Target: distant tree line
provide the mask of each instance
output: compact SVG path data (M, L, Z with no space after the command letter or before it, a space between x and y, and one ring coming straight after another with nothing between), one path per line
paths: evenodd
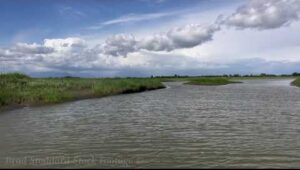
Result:
M300 76L300 72L295 72L291 74L269 74L265 73L255 74L230 74L214 75L206 75L196 76L180 75L176 74L168 76L155 76L151 75L150 78L179 78L196 77L287 77L296 76Z

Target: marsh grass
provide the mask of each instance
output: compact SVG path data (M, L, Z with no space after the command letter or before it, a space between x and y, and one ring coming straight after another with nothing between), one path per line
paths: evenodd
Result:
M237 81L232 81L226 78L218 77L198 77L200 78L195 78L188 80L190 81L185 84L196 85L225 85L235 83L242 83Z
M119 94L139 92L149 90L164 88L162 82L175 81L187 81L185 84L196 85L225 85L233 83L238 83L239 78L211 77L187 77L143 78L77 78L73 77L59 78L32 78L26 75L18 73L10 73L8 74L0 74L0 107L13 105L14 106L27 106L49 104L58 103L80 99L89 98L101 97ZM291 84L300 87L300 77L291 83Z
M57 103L61 103L61 102L85 98L101 97L125 93L130 93L163 88L163 84L158 80L154 79L140 78L31 78L28 76L18 73L11 73L7 74L0 74L0 106L13 105L35 105Z

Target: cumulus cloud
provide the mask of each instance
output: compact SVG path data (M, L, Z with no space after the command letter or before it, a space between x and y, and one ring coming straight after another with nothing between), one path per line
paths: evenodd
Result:
M53 48L44 46L45 45L40 45L35 43L31 44L23 43L17 43L16 46L11 49L11 51L22 53L37 54L46 54L51 53L55 50Z
M6 61L10 60L11 65L23 67L25 65L32 68L37 66L40 67L52 69L80 70L99 69L118 69L126 67L145 67L145 64L150 62L150 60L140 56L142 51L156 52L159 51L171 51L177 49L194 47L212 39L213 33L219 28L211 26L189 25L182 27L174 28L164 33L154 35L139 39L135 38L133 35L125 34L114 35L105 40L104 42L94 46L87 45L86 41L79 38L73 37L62 39L45 39L42 44L31 43L20 43L8 48L0 48L0 55L1 61ZM138 53L128 58L129 53ZM151 61L159 61L152 58L151 56ZM151 62L153 66L155 64Z
M138 52L142 50L153 51L172 51L178 49L187 48L191 48L204 43L208 41L212 40L214 33L220 29L218 24L213 24L208 26L196 24L191 24L185 26L173 28L165 32L160 33L146 36L138 39L134 35L130 34L117 34L112 36L108 38L102 43L98 44L94 49L99 53L106 56L121 56L126 57L129 53ZM47 41L44 45L51 44L47 42L51 40L45 40ZM61 44L55 44L55 46L64 46ZM56 43L62 43L64 42L59 42L55 40Z
M127 56L128 53L133 52L137 50L137 46L138 42L137 41L133 35L122 34L118 34L108 38L103 44L99 44L98 47L100 51L101 52L105 55L120 56Z
M184 27L175 28L168 31L167 36L172 42L173 45L173 49L182 48L190 48L201 44L208 41L212 40L213 35L215 32L219 30L219 26L215 25L207 26L192 24L193 25L188 25Z
M91 61L91 57L95 57L95 54L91 55L91 49L86 46L85 41L79 38L68 38L64 39L45 39L42 44L31 43L33 44L25 43L19 43L9 48L4 48L0 49L0 57L1 61L10 62L6 64L14 65L15 68L18 65L23 67L24 65L31 66L31 65L36 66L53 68L57 67L66 66L74 67L82 64L87 64L86 60L87 61Z
M86 47L86 42L82 39L74 37L68 37L70 38L60 39L45 39L44 42L43 46L47 48L51 48L57 51L67 51L71 50L80 49Z
M203 26L203 25L190 24L192 25L188 25L181 27L173 28L168 31L164 33L156 34L144 37L145 38L139 39L136 38L132 35L128 35L124 34L115 35L109 38L102 44L98 46L103 54L107 55L118 56L127 56L127 54L132 52L136 52L140 50L157 51L171 51L176 49L187 48L191 48L201 44L208 41L212 40L213 34L220 29L218 25Z
M176 49L187 48L191 48L201 44L207 41L211 40L214 33L215 32L219 30L219 28L217 25L205 26L193 24L189 25L187 25L183 27L179 27L171 29L168 32L151 36L146 37L139 41L138 45L138 49L143 49L151 51L171 51Z
M221 23L229 26L233 26L241 29L248 28L253 28L261 30L268 29L272 29L277 28L288 25L294 21L299 19L300 11L300 0L252 0L247 3L241 6L231 15L223 20Z

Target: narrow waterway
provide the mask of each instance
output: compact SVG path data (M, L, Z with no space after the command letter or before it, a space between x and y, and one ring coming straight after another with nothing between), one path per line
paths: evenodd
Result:
M300 88L290 86L291 79L282 80L244 80L242 84L233 84L222 86L204 86L184 85L179 82L170 82L166 84L169 88L146 92L114 96L97 99L90 99L49 106L24 108L0 113L0 168L36 167L51 168L123 168L127 167L138 168L234 168L300 168Z

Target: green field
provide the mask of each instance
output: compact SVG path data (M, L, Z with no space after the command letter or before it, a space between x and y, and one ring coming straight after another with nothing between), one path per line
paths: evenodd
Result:
M15 105L27 106L44 104L57 103L79 99L88 98L100 97L119 94L128 93L138 92L155 89L164 88L164 85L160 81L156 79L142 78L31 78L25 75L17 73L12 73L8 74L0 74L0 106Z
M292 86L293 85L300 87L300 78L298 78L292 82Z

